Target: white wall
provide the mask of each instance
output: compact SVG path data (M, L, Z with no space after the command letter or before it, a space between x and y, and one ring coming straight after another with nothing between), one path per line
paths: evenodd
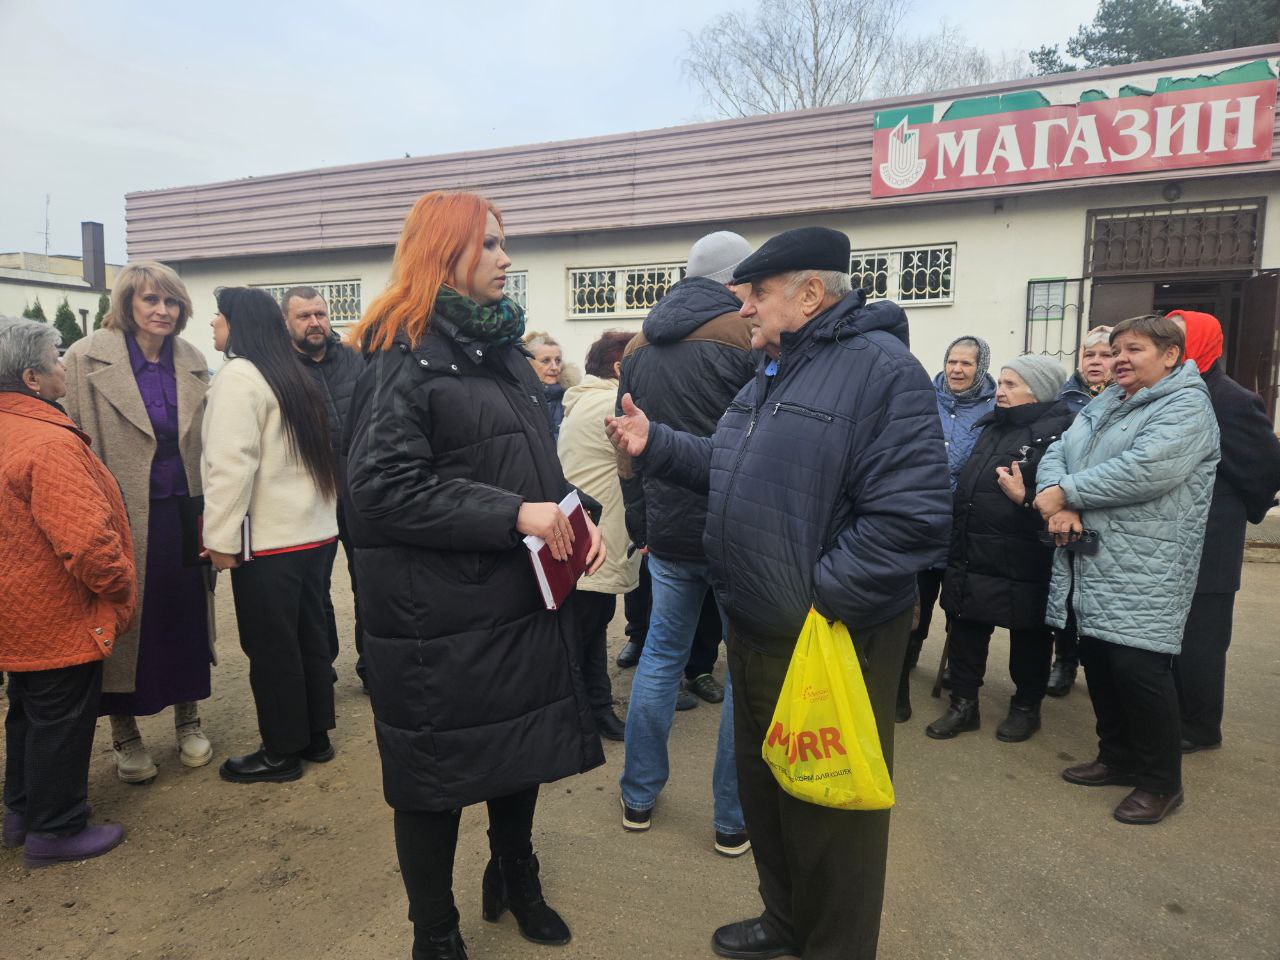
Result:
M784 229L809 223L828 226L848 232L855 249L948 243L956 243L954 304L909 308L913 350L931 374L940 369L945 346L961 334L976 334L990 341L994 364L1022 352L1025 337L1027 282L1036 277L1078 277L1082 274L1087 209L1162 204L1160 183L1077 189L1009 197L998 211L993 200L958 200L907 207L787 219L512 240L509 245L514 270L528 270L529 327L551 332L564 346L567 359L580 365L590 344L606 329L640 330L642 315L568 320L567 269L572 268L686 260L691 243L713 229L735 229L756 245ZM207 323L213 314L213 289L221 284L282 283L360 279L365 306L384 288L390 271L391 247L371 250L174 264L187 282L196 310L186 335L218 365ZM1235 176L1182 182L1184 203L1269 194L1263 266L1280 268L1280 190L1263 177Z

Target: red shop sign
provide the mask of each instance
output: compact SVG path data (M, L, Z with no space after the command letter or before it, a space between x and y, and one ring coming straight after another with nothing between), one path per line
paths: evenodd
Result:
M887 197L1005 185L1264 161L1271 157L1277 90L1275 79L1023 110L913 126L905 118L894 127L874 130L871 196Z

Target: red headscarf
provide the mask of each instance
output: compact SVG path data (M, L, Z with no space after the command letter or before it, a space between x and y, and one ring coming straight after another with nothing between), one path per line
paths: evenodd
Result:
M1223 351L1223 334L1219 321L1211 315L1194 311L1174 310L1165 315L1169 318L1182 317L1186 328L1186 358L1194 361L1201 374L1207 372L1221 356Z

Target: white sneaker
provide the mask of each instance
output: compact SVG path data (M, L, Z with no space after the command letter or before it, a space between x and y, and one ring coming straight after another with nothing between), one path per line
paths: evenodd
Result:
M176 732L178 751L181 762L188 767L200 767L209 763L213 755L213 750L210 742L201 729L199 719L177 727Z
M122 742L116 741L112 743L117 775L123 782L138 784L148 782L158 776L158 770L140 736Z

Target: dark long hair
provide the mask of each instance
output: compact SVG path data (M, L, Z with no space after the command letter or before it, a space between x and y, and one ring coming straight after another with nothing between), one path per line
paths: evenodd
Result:
M336 469L330 442L325 402L318 387L302 367L285 327L282 312L272 297L263 290L241 287L225 287L215 292L218 310L228 321L229 336L226 348L228 356L243 358L253 363L270 387L278 402L290 452L303 464L319 491L329 498L337 495Z

